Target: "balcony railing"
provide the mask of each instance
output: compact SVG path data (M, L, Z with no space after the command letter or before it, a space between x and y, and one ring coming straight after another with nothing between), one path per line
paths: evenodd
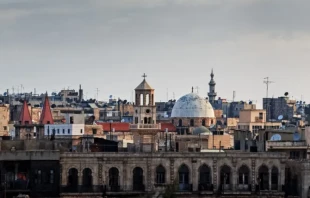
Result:
M213 184L199 184L198 188L200 192L201 191L213 191Z
M133 185L114 185L108 186L110 185L106 185L103 187L103 191L108 192L135 192L133 191L140 192L144 192L145 190L145 185L143 184L135 184Z
M130 129L161 129L161 125L159 124L131 124L130 127Z
M267 148L271 148L288 147L306 147L307 145L306 141L267 141Z

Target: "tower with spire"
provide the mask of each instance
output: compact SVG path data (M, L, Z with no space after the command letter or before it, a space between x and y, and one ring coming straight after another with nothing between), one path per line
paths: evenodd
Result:
M213 106L216 97L217 95L217 93L215 91L215 86L216 84L214 80L214 76L213 69L211 71L210 77L211 75L211 79L209 83L209 91L208 95L209 99L209 101Z

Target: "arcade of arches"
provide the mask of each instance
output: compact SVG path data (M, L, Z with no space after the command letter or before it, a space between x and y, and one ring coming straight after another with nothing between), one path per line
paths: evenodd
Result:
M97 185L102 185L106 186L107 190L116 191L126 188L131 191L153 191L160 184L177 184L180 191L201 191L205 190L214 192L223 190L228 191L247 191L266 190L281 191L285 180L285 164L280 162L286 157L280 154L275 155L268 153L243 153L238 155L226 153L190 153L185 156L181 153L154 153L151 155L144 153L133 155L129 153L82 154L76 153L70 153L62 159L62 186L76 186L80 185L86 188Z

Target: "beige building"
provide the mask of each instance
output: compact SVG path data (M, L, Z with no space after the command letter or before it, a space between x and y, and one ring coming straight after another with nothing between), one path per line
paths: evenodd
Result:
M241 130L247 130L252 132L256 132L261 129L278 129L281 125L281 123L279 122L266 122L266 110L254 109L245 109L240 111L238 126L238 129Z
M9 127L10 113L10 109L9 105L4 104L0 104L0 136L5 136L9 135L9 129L10 131Z

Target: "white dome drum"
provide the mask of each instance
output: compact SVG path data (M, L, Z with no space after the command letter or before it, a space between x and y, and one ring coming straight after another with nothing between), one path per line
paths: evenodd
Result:
M215 116L213 108L209 101L205 99L194 93L189 93L189 94L182 96L175 104L172 110L172 112L171 117L178 118L214 118Z

